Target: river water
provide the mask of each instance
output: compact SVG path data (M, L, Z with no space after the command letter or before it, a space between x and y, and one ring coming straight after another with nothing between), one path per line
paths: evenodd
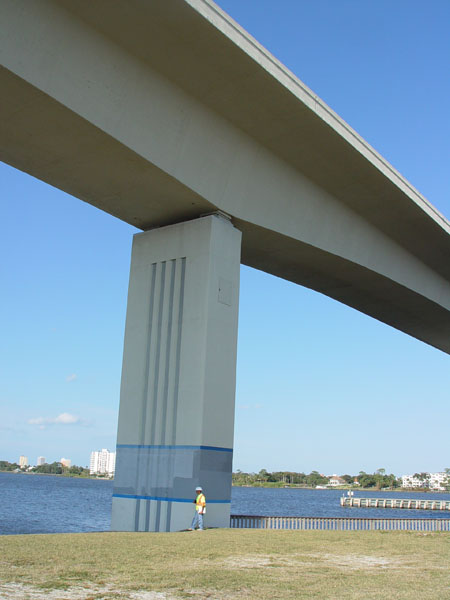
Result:
M113 481L26 474L0 473L0 534L59 533L109 531ZM231 514L274 516L353 517L380 518L402 517L415 518L450 518L450 511L440 511L389 509L370 509L342 508L339 501L343 492L338 490L316 490L273 488L245 488L237 487L232 490ZM355 491L355 496L376 497L415 498L450 500L450 493L385 492Z

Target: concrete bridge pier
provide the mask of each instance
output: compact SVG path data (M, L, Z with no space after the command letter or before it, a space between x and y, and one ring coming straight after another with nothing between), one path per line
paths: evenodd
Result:
M123 531L173 531L188 527L194 511L192 502L196 485L203 486L207 499L206 526L229 526L232 462L241 234L226 217L217 214L136 234L133 243L125 336L111 529Z

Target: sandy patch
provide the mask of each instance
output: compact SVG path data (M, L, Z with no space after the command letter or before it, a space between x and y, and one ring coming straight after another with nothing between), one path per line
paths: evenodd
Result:
M236 570L241 569L266 568L297 568L313 566L318 564L311 561L311 557L305 557L305 555L277 556L263 555L239 555L241 556L229 557L222 561L221 564L224 568Z
M396 559L378 556L371 556L355 554L344 555L320 554L314 556L318 561L327 563L342 569L379 569L398 568L402 566L402 562Z
M43 590L29 585L25 585L17 583L5 583L0 585L0 600L108 600L112 600L116 599L125 600L175 600L175 596L170 596L162 592L142 591L125 591L109 586L94 586L72 587L65 590Z
M142 591L126 591L115 588L112 586L94 586L72 587L65 590L44 590L36 588L32 586L16 583L0 584L0 600L116 600L179 600L179 598L162 592ZM199 589L188 589L183 592L196 600L236 600L239 598L247 598L250 592L243 590L234 593L223 591Z
M201 600L235 600L243 598L255 598L254 593L248 590L240 590L236 592L228 592L215 590L195 589L191 589L183 591L188 594L194 599Z
M222 565L226 568L235 569L246 568L244 569L260 568L269 567L273 560L270 556L258 555L244 555L242 556L229 557L222 561Z
M301 569L320 566L332 566L342 569L378 569L401 568L408 568L401 560L379 556L373 556L354 554L342 555L322 554L299 554L287 556L249 555L230 557L224 560L222 564L224 568L233 569L270 568L292 568Z

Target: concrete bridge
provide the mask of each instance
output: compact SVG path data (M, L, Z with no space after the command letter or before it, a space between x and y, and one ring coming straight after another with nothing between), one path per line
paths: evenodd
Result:
M185 527L191 517L193 488L200 483L208 495L208 525L228 526L230 505L239 281L240 262L325 294L450 354L450 223L326 105L210 0L76 0L1 0L0 13L0 159L143 230L134 237L125 338L112 527L121 530L173 530Z

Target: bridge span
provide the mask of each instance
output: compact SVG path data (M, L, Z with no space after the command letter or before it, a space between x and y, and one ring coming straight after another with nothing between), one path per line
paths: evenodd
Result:
M141 229L133 244L121 394L112 528L130 530L170 530L182 528L190 518L192 489L200 482L208 492L208 518L213 525L229 524L239 281L240 262L318 291L450 354L450 223L333 111L210 0L76 0L3 0L0 6L0 159Z

